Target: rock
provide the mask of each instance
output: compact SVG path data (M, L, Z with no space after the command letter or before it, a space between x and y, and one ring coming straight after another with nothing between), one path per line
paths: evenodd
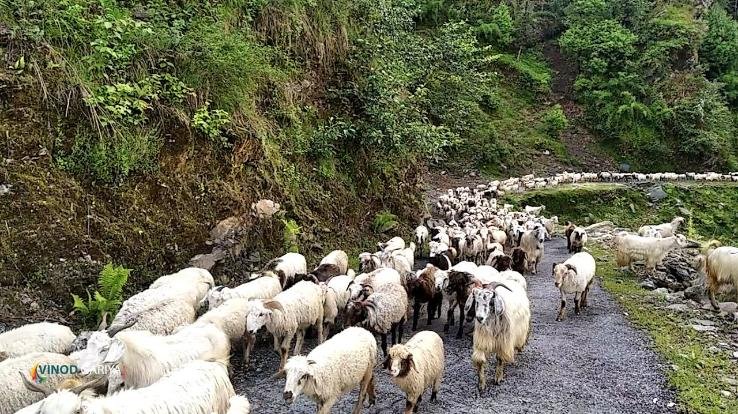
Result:
M620 172L624 172L625 173L630 172L631 167L630 164L626 163L621 163L618 168Z
M32 311L36 311L40 308L39 304L35 301L32 301L34 302L31 302L30 306L29 306Z
M550 151L549 150L545 150L541 153L544 155L550 155Z
M732 354L732 358L734 359L738 359L738 351L734 351Z
M690 326L694 329L699 332L712 332L717 331L717 327L711 326L700 325L695 324Z
M226 239L234 237L240 228L244 221L238 217L232 216L222 220L211 230L210 235L210 240L217 244L222 244Z
M633 215L634 214L636 213L635 207L633 203L630 203L629 206L630 209Z
M254 215L258 218L263 219L270 218L280 210L280 204L268 199L262 199L256 203L252 203L251 207L253 215Z
M696 324L704 325L709 326L714 326L716 323L714 321L701 319L695 319L691 322L693 322Z
M678 292L672 293L667 295L667 298L666 298L668 302L681 302L684 298L684 294L683 290Z
M687 217L691 216L692 214L693 213L689 210L683 207L679 207L678 210L682 216Z
M661 186L657 185L649 189L647 193L652 202L655 202L660 201L667 197L666 193Z
M11 194L12 185L8 184L0 184L0 196L7 195Z
M654 283L651 279L647 279L640 283L640 285L641 287L648 290L652 290L656 289L656 287Z
M719 305L721 311L729 313L734 313L738 311L738 303L734 302L720 302Z
M734 378L727 377L723 377L720 379L723 383L734 386L738 386L738 380Z
M216 248L211 253L207 254L200 254L190 259L189 264L194 267L210 270L214 267L216 263L226 257L226 253L222 249Z
M681 303L676 303L678 304L673 304L666 306L666 309L679 312L687 312L691 309L688 305Z
M732 397L733 394L729 391L725 390L721 390L720 392L724 397L728 398Z
M701 304L702 303L702 299L704 295L704 288L700 286L691 286L684 290L684 298L689 299Z
M667 295L669 292L667 288L660 287L662 288L653 289L652 293L656 295Z

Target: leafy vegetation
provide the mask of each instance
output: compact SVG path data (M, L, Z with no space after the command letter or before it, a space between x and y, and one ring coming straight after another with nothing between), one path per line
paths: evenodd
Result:
M115 266L110 262L101 270L98 280L98 288L92 295L87 291L88 298L86 302L77 295L72 294L74 312L78 312L87 325L97 327L101 321L106 320L109 324L115 316L122 303L122 299L123 289L128 280L131 270L120 266Z
M717 339L707 337L692 329L688 321L678 314L664 309L664 300L639 287L639 281L630 273L619 272L614 265L614 258L611 249L592 245L593 255L599 258L597 272L605 289L611 292L628 314L629 319L648 332L653 340L656 349L667 361L671 368L667 370L669 382L676 390L680 410L689 413L724 413L738 411L738 402L735 398L722 395L720 391L726 387L720 379L735 377L738 373L738 369L725 352L710 352L711 346L715 347Z

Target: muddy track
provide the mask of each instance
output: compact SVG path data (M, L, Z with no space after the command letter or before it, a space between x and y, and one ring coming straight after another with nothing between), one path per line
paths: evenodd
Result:
M660 413L676 412L675 408L668 408L668 403L674 400L674 395L665 385L664 368L656 354L651 350L644 334L632 327L611 297L596 284L590 294L590 307L578 316L574 315L572 300L566 321L555 322L559 296L551 281L551 264L568 257L563 239L555 239L546 243L546 255L538 275L528 276L529 294L532 303L533 327L530 342L515 364L507 366L505 382L498 386L490 385L480 398L477 394L476 377L470 361L471 339L467 336L460 340L444 335L447 366L438 404L429 404L427 392L419 412L434 413ZM233 358L234 382L237 392L248 395L255 413L315 413L315 404L303 396L292 406L285 405L282 398L283 381L268 378L277 370L278 357L271 349L271 338L261 338L254 352L252 366L244 373L239 356ZM388 373L377 369L377 404L363 412L370 413L403 412L405 399L402 392L390 382ZM333 413L349 413L359 393L355 391L340 399L333 409ZM440 321L435 321L430 328L441 334L445 311ZM308 351L316 344L313 338L307 341ZM488 366L488 379L493 373L493 366ZM409 322L404 336L407 341L410 328Z

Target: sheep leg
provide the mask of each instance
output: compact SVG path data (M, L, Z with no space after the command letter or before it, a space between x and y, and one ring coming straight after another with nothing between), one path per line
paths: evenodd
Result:
M367 369L361 381L360 386L360 391L358 399L356 403L352 412L354 414L360 414L363 407L363 403L367 395L367 391L372 379L373 371L371 368Z
M428 302L427 309L427 313L428 317L426 325L431 325L433 317L435 313L435 303L432 299Z
M504 369L505 363L498 355L495 373L495 385L499 385L502 381L504 378Z
M556 319L557 321L561 321L564 319L565 315L566 299L562 291L561 296L561 298L560 307L558 315Z
M298 329L297 333L296 334L296 338L294 351L294 355L298 355L300 354L304 339L305 331L304 329ZM319 327L319 339L322 334L322 323Z
M415 300L413 306L413 320L412 329L413 331L417 331L417 324L418 322L421 305L419 301ZM430 306L429 308L429 315L430 313Z
M434 382L431 395L430 402L432 403L436 403L438 402L437 397L437 395L440 389L441 383L441 379L442 375L439 375L439 376Z
M374 375L372 375L367 389L368 403L369 401L368 407L369 407L373 406L376 402L375 380L375 379Z
M323 327L322 316L316 323L318 338L318 344L322 344L327 336L327 335L324 331L324 325ZM303 337L304 335L304 330L303 332Z
M713 289L712 285L708 287L708 294L710 302L714 310L718 311L720 309L718 301L716 299L715 294L715 290L717 290L718 289Z
M281 357L279 371L283 371L288 358L289 352L289 347L291 343L294 333L289 333L284 336L281 344L280 351L280 355Z
M405 409L403 413L404 414L411 414L415 412L416 403L411 400L412 399L407 398L406 400Z
M581 299L581 295L578 291L577 293L576 291L574 300L575 306L575 314L578 315L580 314L580 307Z
M455 322L453 312L456 304L449 300L449 304L447 312L447 319L443 329L444 333L448 333L450 329L450 326L454 326Z
M463 335L463 329L465 317L465 315L463 315L463 306L459 305L459 327L458 331L456 335L456 339L461 339ZM464 299L464 302L460 301L459 303L465 303L467 299Z
M401 343L402 341L404 330L405 318L402 318L399 323L398 330L398 342L395 343Z
M332 324L329 322L325 322L323 328L323 334L325 338L329 338L330 336L330 329ZM322 344L322 341L321 342Z
M244 350L243 354L244 368L247 368L250 360L250 355L254 345L256 339L255 335L251 335L246 333L243 338L243 344Z
M336 398L329 398L328 400L324 401L319 401L317 404L318 411L316 412L319 414L330 414L332 407L335 403L336 402Z
M383 356L387 357L387 336L384 332L383 334L381 334L380 333L382 346Z
M478 376L478 390L480 395L486 388L486 372L485 374L486 357L485 353L478 350L474 349L472 355L472 361L473 365L477 372Z

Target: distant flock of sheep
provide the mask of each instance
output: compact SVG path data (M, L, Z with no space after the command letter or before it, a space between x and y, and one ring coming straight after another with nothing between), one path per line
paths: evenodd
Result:
M191 267L155 280L149 288L127 299L108 327L104 320L100 330L75 336L67 326L45 322L26 325L0 335L0 414L147 413L249 413L249 400L236 394L229 378L228 362L233 346L242 348L246 367L261 328L272 335L274 349L281 357L276 377L286 377L282 398L291 403L302 394L316 402L318 413L328 413L341 395L359 387L359 397L352 412L359 413L366 402L375 403L374 377L379 355L375 334L380 337L384 366L394 383L407 395L404 413L417 412L423 394L430 389L432 402L437 398L445 367L443 339L435 331L420 331L403 344L404 324L412 316L412 330L416 332L423 305L427 308L426 325L439 318L444 300L448 304L444 332L455 326L455 309L459 307L457 338L462 338L464 324L474 322L471 361L477 373L480 393L486 388L486 360L496 355L495 385L504 379L504 369L526 345L531 331L531 313L525 274L537 274L544 255L544 242L552 236L559 218L543 216L545 207L525 206L524 211L514 211L511 205L497 206L498 194L539 179L527 177L447 190L435 205L442 219L429 219L416 229L411 243L397 237L378 244L378 251L361 253L358 273L349 268L349 256L339 249L330 253L310 272L303 255L291 252L273 260L241 286L231 287L216 286L209 271ZM570 258L552 266L553 284L562 297L557 320L565 319L566 300L573 295L576 315L588 306L588 294L596 272L595 260L584 248L588 242L586 229L567 222L564 231ZM630 266L636 261L643 261L652 270L672 248L686 245L685 237L676 233L684 220L678 217L669 223L642 227L637 234L619 234L616 238L616 259L619 266ZM721 285L738 286L738 248L712 246L699 263L706 273L711 302L718 306L714 296ZM49 375L43 383L27 375L33 364L76 365L82 374L73 376ZM613 180L634 175L614 173L586 174L564 173L544 181ZM306 355L301 353L307 328L316 330L319 345ZM429 264L414 272L415 259L428 251ZM736 178L736 174L718 175L720 180ZM714 178L710 173L694 175L707 180ZM672 179L672 175L662 174L659 179Z

